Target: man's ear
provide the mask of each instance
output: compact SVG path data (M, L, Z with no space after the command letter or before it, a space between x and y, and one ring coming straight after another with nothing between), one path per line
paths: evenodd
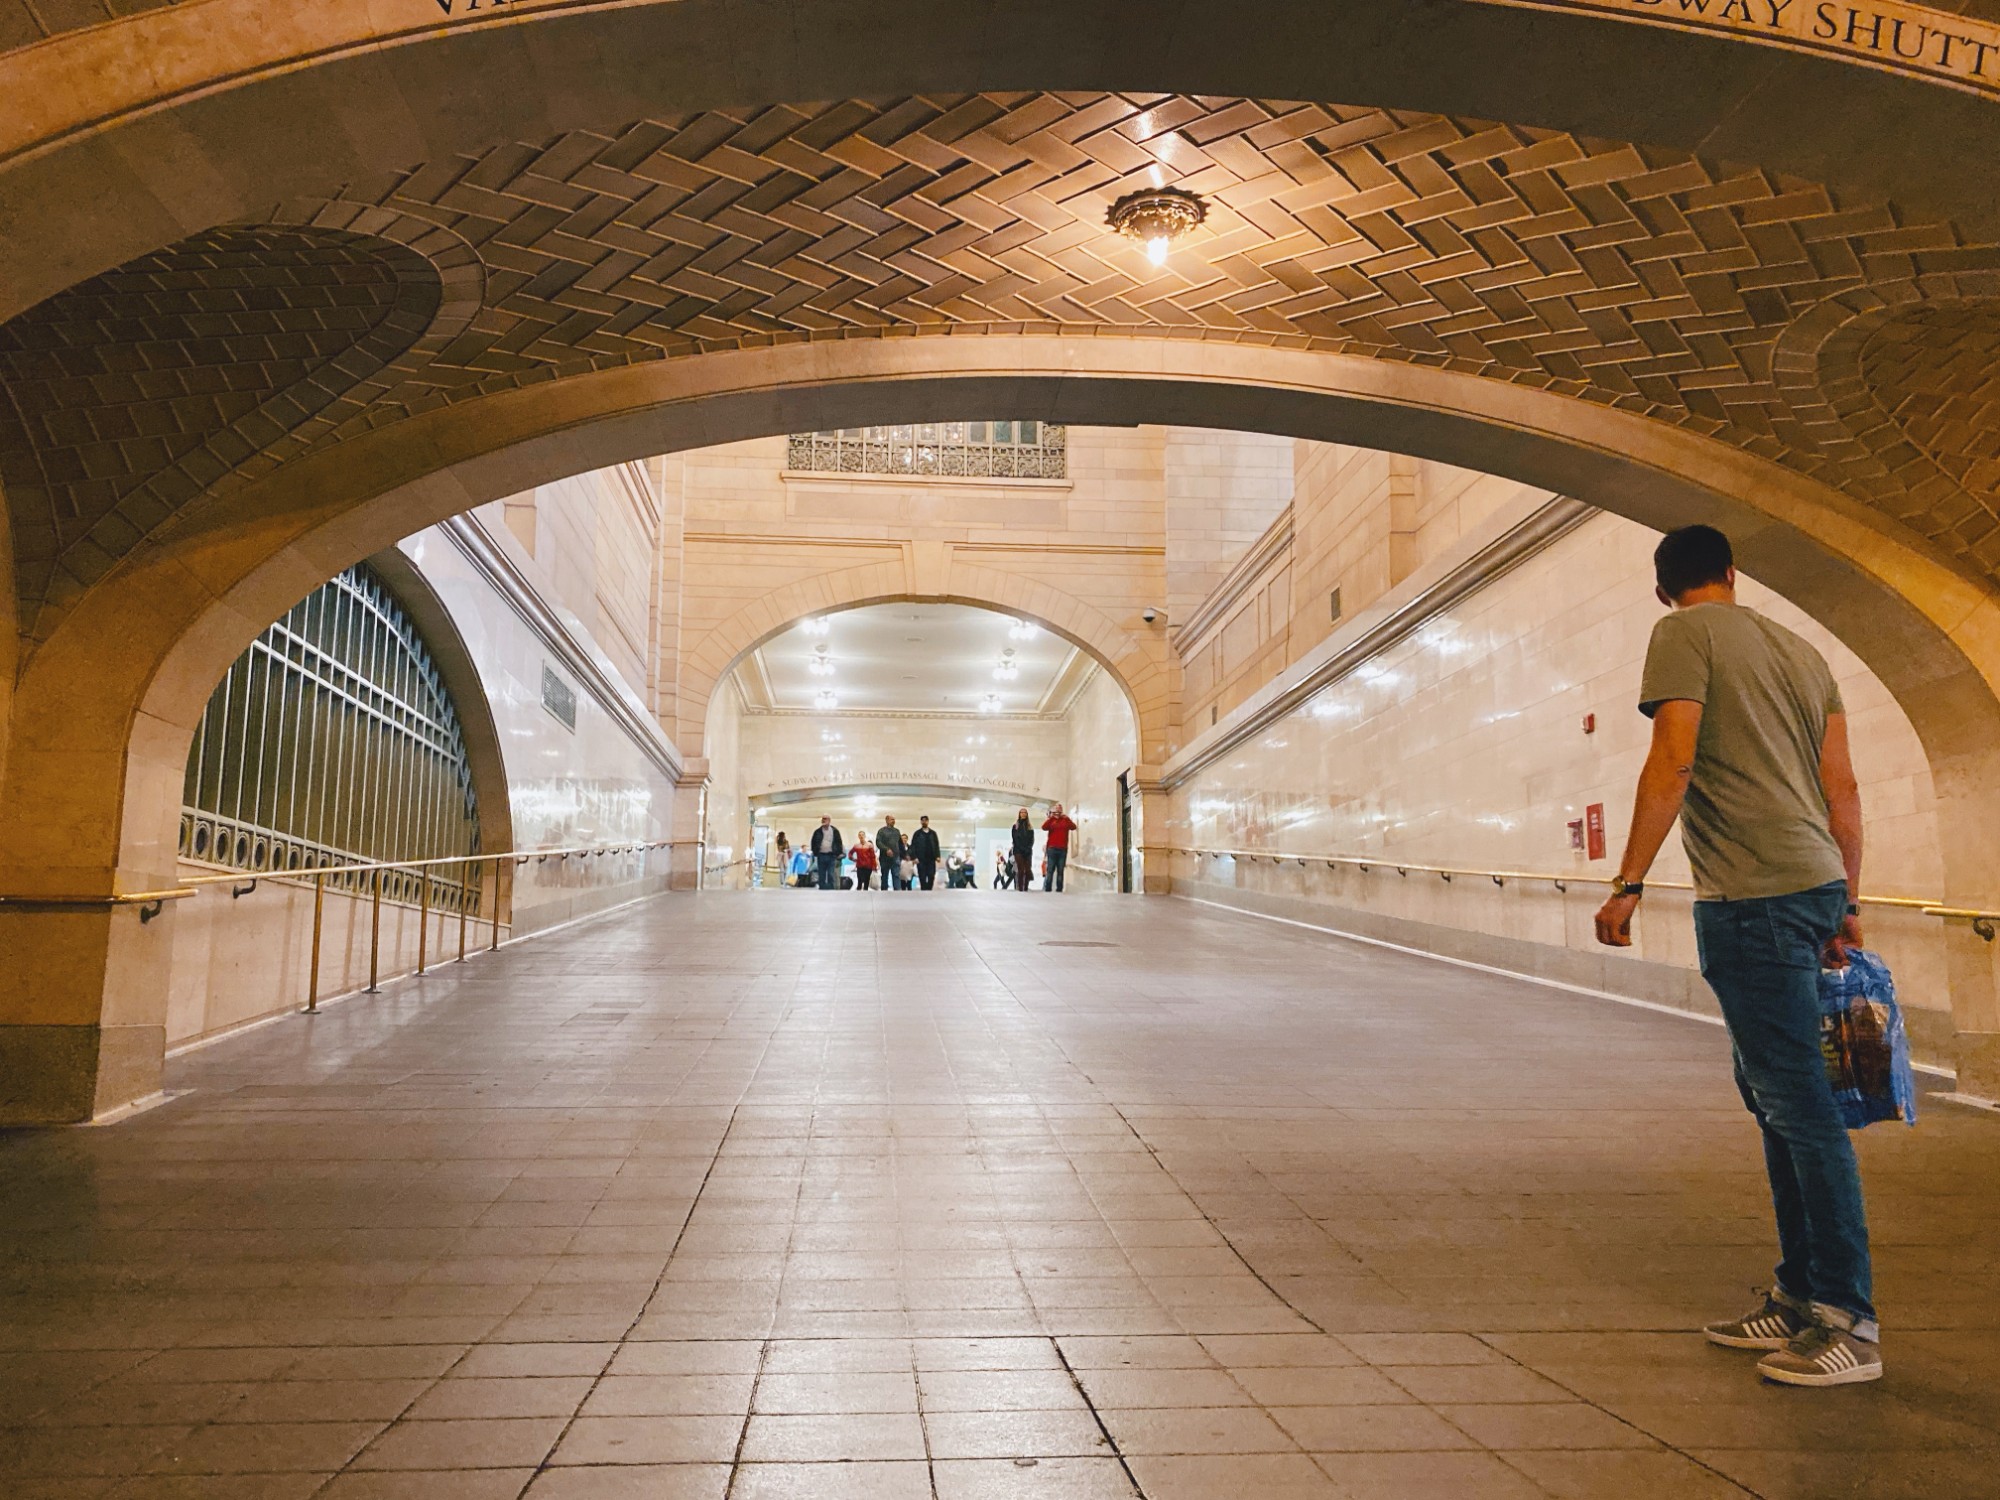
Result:
M1737 584L1737 571L1733 565L1726 569L1723 581L1725 585L1733 590Z
M1674 607L1674 600L1663 587L1656 586L1655 595L1660 604L1670 609Z

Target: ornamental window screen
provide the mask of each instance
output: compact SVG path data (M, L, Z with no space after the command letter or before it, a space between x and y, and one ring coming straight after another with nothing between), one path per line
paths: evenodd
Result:
M281 873L376 861L413 861L479 852L477 804L459 718L422 636L376 575L363 564L332 579L267 629L235 663L211 697L188 758L180 838L185 857L255 872ZM476 904L476 871L470 865L438 867L432 878L432 902L450 908ZM386 872L383 893L393 899L416 899L421 890L415 874ZM370 875L329 876L337 888L366 889Z
M787 469L796 472L1022 479L1066 479L1066 426L1030 421L940 423L842 429L791 435L788 442Z

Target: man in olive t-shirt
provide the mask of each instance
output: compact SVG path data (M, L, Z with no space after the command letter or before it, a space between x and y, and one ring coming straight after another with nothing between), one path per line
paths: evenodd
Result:
M1637 788L1631 831L1612 893L1595 920L1601 943L1627 947L1646 872L1678 815L1695 881L1694 917L1701 971L1716 995L1732 1040L1737 1086L1761 1128L1781 1250L1774 1289L1757 1310L1703 1330L1718 1345L1771 1350L1758 1366L1768 1380L1820 1387L1877 1379L1881 1372L1865 1216L1856 1161L1821 1058L1818 974L1822 961L1837 967L1861 940L1856 905L1861 858L1860 808L1840 694L1823 657L1802 638L1736 602L1733 560L1726 536L1699 525L1667 535L1655 553L1658 595L1673 611L1655 626L1643 672L1640 707L1653 721L1652 744Z

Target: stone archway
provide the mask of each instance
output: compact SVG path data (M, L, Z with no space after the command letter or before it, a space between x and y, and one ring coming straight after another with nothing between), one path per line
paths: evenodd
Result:
M1258 0L1233 6L1136 11L1121 0L1023 0L1001 25L957 0L809 0L779 22L752 24L727 0L633 0L584 7L562 0L291 9L279 24L258 0L214 0L202 5L158 7L0 55L0 96L16 102L0 135L0 222L36 223L40 232L0 273L0 293L27 304L193 230L261 215L267 206L503 141L544 142L571 130L603 132L649 113L769 102L1042 87L1349 100L1401 110L1457 113L1712 154L1878 196L1890 195L1997 230L1991 79L1968 75L1962 45L1958 70L1904 64L1887 49L1817 44L1808 33L1681 6L1664 26L1660 9L1587 0ZM1961 15L1904 7L1939 33L1985 29ZM149 181L139 163L172 164Z
M1393 449L1487 471L1582 498L1656 527L1708 519L1732 531L1745 566L1847 639L1897 696L1927 746L1940 799L1950 901L1990 906L2000 899L1990 853L2000 835L2000 607L1990 592L1866 507L1798 472L1695 433L1533 388L1363 357L1145 338L985 337L794 344L615 369L438 409L297 462L204 505L132 555L39 649L22 678L7 769L9 805L47 809L41 820L9 819L4 856L26 892L97 892L135 888L171 869L173 811L193 718L220 669L280 610L348 563L421 526L534 483L628 459L787 431L952 417L974 407L1047 420L1118 425L1138 421L1244 429ZM74 1029L144 1032L159 935L125 910L7 918L12 989L0 1011L0 1031L17 1055L72 1042ZM1986 951L1969 937L1954 992L1959 1029L1978 1050L1999 1030ZM116 1102L147 1078L139 1037L126 1068L92 1066L75 1109ZM868 584L888 596L909 591L906 577ZM744 639L777 622L744 621Z
M960 604L1028 619L1083 650L1108 672L1120 688L1133 715L1141 762L1157 764L1165 759L1173 702L1164 633L1132 630L1089 603L1047 583L967 562L946 548L924 548L899 561L833 571L791 583L757 599L702 637L685 658L678 744L687 754L698 755L714 690L748 653L802 618L878 604L913 601Z

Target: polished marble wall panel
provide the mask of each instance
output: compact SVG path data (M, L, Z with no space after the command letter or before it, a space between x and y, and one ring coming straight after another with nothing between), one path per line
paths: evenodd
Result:
M1635 704L1644 649L1661 608L1652 596L1650 556L1657 534L1610 516L1596 518L1390 648L1180 786L1173 800L1173 845L1312 853L1375 854L1423 864L1607 876L1614 872L1649 731ZM1546 883L1454 879L1239 860L1179 859L1176 878L1291 897L1579 952L1596 952L1590 922L1602 890L1578 884L1565 895ZM1836 671L1847 703L1867 822L1866 889L1875 894L1936 896L1943 888L1930 770L1910 722L1872 673L1822 627L1748 579L1741 598L1814 642ZM1948 1007L1940 925L1916 914L1870 911L1869 934L1897 969L1908 1005L1938 1012ZM1660 890L1647 897L1634 955L1685 969L1695 965L1688 896ZM1610 834L1606 858L1594 861L1570 847L1569 823L1602 803ZM1676 835L1654 869L1655 878L1686 881L1689 872Z
M1084 879L1074 877L1077 889L1111 889L1115 886L1118 855L1118 777L1133 767L1138 749L1131 706L1111 674L1100 669L1076 696L1065 714L1069 784L1065 801L1069 815L1081 825L1072 837L1071 864L1080 877L1095 870L1115 872Z

